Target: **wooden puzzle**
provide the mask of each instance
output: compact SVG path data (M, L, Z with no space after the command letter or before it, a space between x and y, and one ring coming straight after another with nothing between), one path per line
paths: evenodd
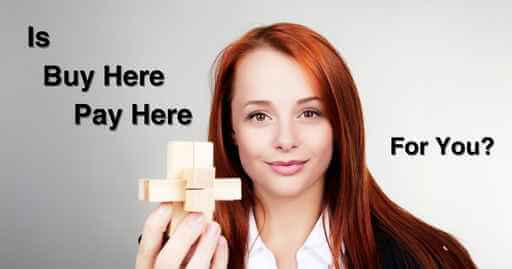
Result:
M241 182L239 178L215 178L215 169L213 165L213 144L210 142L199 142L173 141L168 143L167 156L167 179L140 179L138 189L138 199L151 202L172 202L173 209L173 213L172 219L168 233L169 237L173 234L176 228L186 215L186 212L203 212L207 218L211 220L215 209L215 201L220 200L241 200Z

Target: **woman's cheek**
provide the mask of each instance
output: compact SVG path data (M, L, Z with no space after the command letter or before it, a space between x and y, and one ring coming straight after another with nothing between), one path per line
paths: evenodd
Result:
M245 127L240 129L240 132L238 138L239 149L241 157L242 158L253 160L258 159L262 159L263 154L264 150L268 147L267 145L269 137L269 130L265 130L264 128L257 128Z
M322 154L328 153L332 146L332 129L329 123L321 123L320 124L307 126L299 133L303 136L301 140L308 144L308 148L318 154Z
M273 127L269 125L265 126L255 126L249 125L243 128L243 139L244 139L246 143L259 147L263 145L268 142L272 134Z

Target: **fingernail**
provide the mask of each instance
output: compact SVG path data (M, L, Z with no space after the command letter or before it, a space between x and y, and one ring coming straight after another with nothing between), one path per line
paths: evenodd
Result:
M172 209L173 208L167 205L161 205L158 211L159 211L159 214L164 215L165 215L169 214Z
M220 236L218 243L219 246L222 247L223 247L227 245L227 241L224 236Z
M204 218L202 214L193 213L189 216L190 218L190 224L193 226L201 226L204 220Z
M220 235L220 231L219 226L213 223L209 223L208 230L208 237L212 238L213 239Z

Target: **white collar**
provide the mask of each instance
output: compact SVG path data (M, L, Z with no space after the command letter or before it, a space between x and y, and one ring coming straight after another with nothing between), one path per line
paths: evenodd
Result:
M315 224L313 229L308 236L300 250L306 249L314 253L320 257L322 261L328 264L332 264L332 255L329 247L328 240L325 235L329 236L329 216L327 208L322 214ZM268 250L261 238L256 224L254 215L252 209L249 213L249 230L248 253L248 257L263 250ZM342 241L342 251L345 255L345 247ZM324 224L325 226L325 234L324 231Z

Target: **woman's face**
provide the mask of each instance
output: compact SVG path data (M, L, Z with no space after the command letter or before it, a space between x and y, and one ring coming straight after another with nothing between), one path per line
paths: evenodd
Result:
M332 127L325 114L325 108L319 91L294 59L273 49L267 48L259 48L244 56L237 64L233 86L232 113L232 120L234 132L233 137L238 148L241 162L244 169L253 181L256 193L268 197L281 198L298 196L317 186L323 186L324 175L332 157Z

